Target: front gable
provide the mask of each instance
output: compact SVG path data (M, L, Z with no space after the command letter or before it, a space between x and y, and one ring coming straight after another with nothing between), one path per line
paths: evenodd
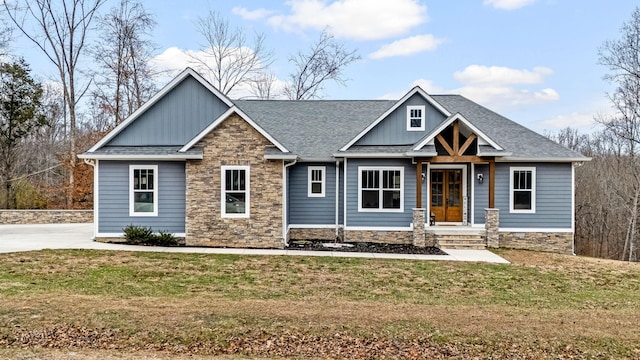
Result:
M413 144L427 134L450 115L449 111L436 101L419 87L415 87L394 105L348 143L340 151L346 151L352 146L393 145L406 145Z
M182 146L210 124L212 120L218 117L229 109L233 104L225 95L221 93L192 69L187 68L140 108L115 128L88 151L90 154L104 146Z

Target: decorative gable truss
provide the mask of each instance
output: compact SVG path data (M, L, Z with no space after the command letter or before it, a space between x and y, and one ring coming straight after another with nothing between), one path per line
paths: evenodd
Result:
M506 152L500 145L477 128L460 113L457 113L451 116L429 134L415 144L410 154L420 156L426 147L443 148L446 154L439 152L431 160L441 162L478 162L482 156L507 156L511 154Z

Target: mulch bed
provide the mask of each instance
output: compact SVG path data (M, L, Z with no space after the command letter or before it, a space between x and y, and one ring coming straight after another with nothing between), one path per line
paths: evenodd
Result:
M446 255L448 254L436 247L429 247L421 248L408 244L386 244L365 242L349 243L339 243L323 240L291 240L288 247L285 249L290 250L323 251L358 252L377 253L410 254L439 255Z

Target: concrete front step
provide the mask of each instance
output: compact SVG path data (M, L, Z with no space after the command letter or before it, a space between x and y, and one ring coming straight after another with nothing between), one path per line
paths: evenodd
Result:
M468 235L464 236L458 235L436 235L437 242L440 248L461 249L485 249L486 245L485 240L483 236L475 235Z

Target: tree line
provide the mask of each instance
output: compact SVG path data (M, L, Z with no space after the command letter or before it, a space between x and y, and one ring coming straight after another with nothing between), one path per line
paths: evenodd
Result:
M91 167L76 158L81 153L143 105L158 89L158 80L164 73L153 67L151 61L157 49L151 35L156 24L154 17L138 0L120 0L113 8L105 9L106 0L4 0L0 7L0 208L92 208L93 176ZM291 72L281 91L275 88L276 76L269 71L274 59L273 52L265 46L265 34L247 34L243 28L235 28L219 14L211 10L207 15L196 19L194 26L204 41L199 56L193 56L191 64L225 95L241 85L248 87L255 98L266 99L281 97L300 100L323 97L322 89L329 80L344 84L343 69L360 58L356 50L348 49L325 30L311 47L290 55ZM44 83L33 75L27 60L11 56L11 44L18 35L30 41L58 72L51 82Z

